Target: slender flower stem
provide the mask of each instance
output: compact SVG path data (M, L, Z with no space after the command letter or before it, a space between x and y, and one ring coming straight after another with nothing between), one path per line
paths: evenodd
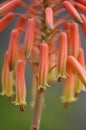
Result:
M30 130L39 130L40 126L41 118L44 105L44 92L40 92L37 88L36 100L35 101L35 105L33 113L33 117L31 126ZM47 28L44 23L45 23L45 14L43 9L43 27L42 32L45 34L44 37L41 39L47 42L48 40L48 39L47 36L48 38L47 34L48 36L47 32ZM45 9L47 5L44 3L46 3L45 0L43 0L43 5L44 9Z
M44 93L40 93L38 89L37 91L36 100L34 109L32 122L30 130L39 130L41 117L43 108L44 106Z

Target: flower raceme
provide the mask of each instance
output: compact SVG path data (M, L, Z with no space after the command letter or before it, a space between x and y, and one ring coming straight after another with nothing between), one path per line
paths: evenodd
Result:
M79 26L81 26L83 35L86 37L86 18L84 14L86 13L86 6L85 8L86 3L84 0L80 1L81 0L53 0L55 1L49 0L38 0L34 1L30 0L30 5L26 3L22 0L14 0L10 1L3 2L0 6L0 31L2 32L10 23L16 17L18 17L18 20L15 25L11 33L9 42L8 49L5 53L4 63L2 71L2 95L6 95L11 98L13 93L12 89L14 84L16 93L16 99L15 104L20 105L20 110L23 111L26 104L26 89L24 72L25 68L25 62L27 61L33 72L36 82L36 88L32 87L33 94L36 95L36 91L38 91L43 94L47 87L47 82L52 86L53 82L57 80L57 81L61 81L62 78L64 78L63 93L62 100L66 105L70 102L75 101L77 95L82 91L80 90L85 90L86 82L86 74L83 49L82 46L82 38L80 38ZM17 13L14 9L19 8L17 7L21 6L27 11L24 13ZM24 37L22 43L19 41L23 33ZM76 87L78 83L79 87ZM34 96L34 101L35 99L36 96ZM9 90L9 93L6 91Z

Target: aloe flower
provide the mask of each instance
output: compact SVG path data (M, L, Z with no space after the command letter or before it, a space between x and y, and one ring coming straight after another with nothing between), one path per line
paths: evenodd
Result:
M24 111L24 107L26 104L26 88L24 75L25 69L25 61L24 60L20 60L17 62L16 69L16 82L15 80L16 84L16 87L15 85L16 91L16 96L15 105L20 105L20 110L21 112Z
M31 92L32 94L32 100L31 105L34 109L32 122L30 130L39 130L42 113L44 106L44 96L46 92L47 88L53 87L54 81L61 82L64 77L62 97L62 101L66 108L70 102L77 101L80 92L84 90L85 92L86 80L86 74L84 52L82 45L83 40L80 36L80 26L83 34L86 38L86 1L84 0L28 0L29 4L22 0L8 0L0 3L0 32L2 32L17 16L17 20L11 32L9 37L10 37L9 41L8 48L5 53L4 62L2 70L2 91L1 95L5 95L9 98L12 98L13 92L13 87L14 85L15 94L12 101L16 105L20 105L20 111L23 112L26 105L26 96L27 86L25 78L25 63L27 63L31 69L33 73L32 88ZM13 10L19 7L25 8L25 12L23 13ZM24 37L23 38L21 43L21 41L22 33ZM27 104L28 106L28 101Z

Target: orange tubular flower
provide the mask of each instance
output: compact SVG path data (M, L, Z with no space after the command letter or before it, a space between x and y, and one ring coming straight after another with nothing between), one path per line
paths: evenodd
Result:
M80 23L84 23L83 22L79 14L72 4L68 1L64 1L63 4L64 8L66 8L66 9L75 20Z
M61 78L66 78L66 68L67 54L67 47L68 49L67 40L67 34L65 32L61 32L61 34L59 36L59 44L58 57L57 65L58 73L57 78L59 82L60 77Z
M78 77L79 76L76 76L75 81L75 96L79 96L78 95L82 90L85 91L86 91L85 86L84 85ZM82 48L80 48L79 51L78 60L82 67L85 69L85 64L84 53Z
M53 18L53 12L52 8L48 7L45 9L45 12L46 24L49 29L54 29Z
M10 13L0 20L0 32L5 28L6 28L7 25L12 21L15 16L15 14L11 12Z
M26 104L26 91L25 78L24 74L25 70L25 61L24 60L20 60L17 62L16 71L16 98L15 105L20 105L20 110L21 112L24 111L24 107Z
M8 62L10 71L13 70L14 67L17 59L18 47L19 34L18 30L14 29L11 33L11 35L8 49Z
M70 53L69 51L70 55L71 55L75 57L76 59L78 56L80 45L79 33L78 26L76 23L72 23L70 26L70 40L69 47Z
M86 16L85 16L82 14L80 14L81 18L82 18L83 22L81 25L81 27L85 37L86 37Z
M3 4L1 8L0 6L0 17L1 17L5 15L17 7L21 4L21 1L19 0L14 0L6 2L4 5Z
M68 56L67 61L72 68L76 73L84 85L86 86L86 71L85 70L79 62L72 56Z
M30 18L27 23L27 27L24 41L24 45L25 55L27 58L30 56L33 44L34 40L34 36L35 30L36 22L34 18Z
M22 29L24 25L26 22L26 17L23 16L19 18L17 23L16 24L15 29Z
M78 2L86 6L86 0L75 0Z
M50 70L48 74L48 82L51 85L53 84L53 82L55 82L56 79L56 67L55 68L53 68L56 65L56 54L53 52L56 51L55 43L54 42L49 43L49 50L50 50L50 54L49 54L49 61L50 63L49 63L49 70ZM53 68L53 69L52 68Z
M47 43L43 42L42 44L41 42L40 49L40 60L39 64L38 77L38 86L39 84L38 88L40 91L40 93L42 89L43 93L46 88L47 79L48 73L48 47Z
M4 63L2 71L2 93L0 94L5 95L10 99L12 97L13 93L13 73L9 71L8 62L8 52L6 52L5 55L4 59Z
M75 8L80 10L82 12L86 14L86 6L83 5L77 2L74 3Z
M76 100L74 96L74 87L75 83L74 85L75 81L75 77L73 72L69 66L68 65L67 63L67 74L68 74L66 79L65 80L63 89L63 93L62 100L64 104L64 107L67 107L69 105L67 104Z

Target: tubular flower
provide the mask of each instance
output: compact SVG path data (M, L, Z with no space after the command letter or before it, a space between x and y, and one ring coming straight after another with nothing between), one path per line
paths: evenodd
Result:
M66 107L69 105L67 104L76 100L74 96L74 86L75 80L75 76L73 72L69 66L67 66L67 74L68 74L66 79L65 80L64 84L63 91L62 101L64 102L64 106Z
M75 0L78 2L84 5L86 5L86 1L84 0Z
M86 91L85 86L78 77L76 74L75 83L75 96L79 96L77 95L82 91ZM80 48L79 51L78 60L82 67L85 69L85 64L84 57L84 53L82 48Z
M50 52L49 57L50 64L49 65L49 69L48 78L48 82L51 86L53 83L54 81L55 83L56 77L56 68L54 67L56 63L56 54L53 52L57 50L55 46L55 43L51 42L53 43L48 43L50 44L49 47Z
M10 40L8 48L8 59L9 69L10 71L13 70L14 67L17 59L18 50L18 46L19 34L18 30L14 29L11 33Z
M4 4L0 7L0 17L5 15L17 7L21 4L21 1L19 0L11 0L13 1L9 1Z
M53 12L52 8L48 7L45 9L46 24L49 29L53 29L54 28L53 19Z
M83 23L83 22L80 16L77 11L72 4L68 1L64 1L63 4L63 5L66 9L66 11L67 9L70 14L77 22L82 23Z
M15 14L11 12L10 13L0 20L0 32L12 21L15 16Z
M69 45L70 49L69 48L70 52L69 51L70 54L71 55L77 58L78 56L80 45L79 33L78 26L76 23L72 23L70 26L70 41Z
M26 90L25 79L24 75L25 67L25 61L24 60L20 60L17 62L16 69L16 98L15 105L20 105L20 110L21 112L24 111L24 107L26 104Z
M32 47L34 40L35 26L36 24L34 18L30 18L32 19L29 19L27 23L27 27L25 37L24 43L25 55L27 58L29 57L31 53Z
M81 18L82 18L83 22L81 25L81 27L85 37L86 37L86 17L82 14L80 14Z
M59 36L59 45L58 56L57 61L58 59L57 64L57 66L58 72L57 76L58 82L60 78L66 78L66 68L67 54L67 34L64 32L62 32Z
M76 8L77 10L78 8L81 12L86 13L86 6L83 5L77 2L75 2L74 5Z
M86 85L86 72L84 68L82 66L73 56L69 56L67 59L67 61L72 68L76 73L84 85Z
M38 84L39 86L38 88L41 92L42 88L44 91L46 88L47 79L48 73L48 47L47 43L43 42L42 44L41 42L40 49L40 60L39 64L38 77ZM46 58L45 59L45 57L46 57Z
M11 72L9 71L8 60L8 52L5 52L4 63L2 71L2 93L0 94L5 95L6 95L10 100L13 94L13 72Z

